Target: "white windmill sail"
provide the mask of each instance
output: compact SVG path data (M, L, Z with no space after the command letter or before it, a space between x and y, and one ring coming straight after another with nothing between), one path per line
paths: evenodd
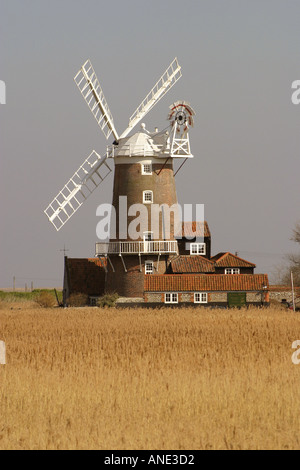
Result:
M91 63L88 59L74 78L74 80L88 105L98 124L107 139L108 139L111 133L113 133L115 140L118 140L118 134L115 128L113 118L99 82Z
M108 152L103 160L94 150L44 211L50 222L53 224L57 231L67 222L89 196L112 171L107 162ZM81 68L74 78L75 82L88 105L98 124L107 139L112 134L117 142L119 137L114 125L113 118L90 60L87 60ZM128 128L122 133L121 137L126 137L138 122L142 119L182 76L181 70L176 57L130 118Z
M52 223L58 232L62 227L80 207L89 196L102 182L110 173L112 171L107 162L107 155L102 161L100 155L93 151L63 188L44 211L51 223Z
M127 129L122 133L121 138L126 137L140 120L153 108L156 104L172 87L182 76L181 68L178 62L177 58L175 58L170 65L151 90L129 119L129 124Z

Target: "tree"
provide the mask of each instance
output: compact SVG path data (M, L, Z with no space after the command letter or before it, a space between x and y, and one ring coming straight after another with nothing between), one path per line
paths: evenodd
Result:
M298 243L300 243L300 222L298 222L295 227L295 229L293 229L293 235L291 239L292 240Z
M289 284L290 283L291 275L291 271L293 272L294 282L296 286L300 286L300 253L296 254L291 254L287 256L288 261L288 265L284 274L283 279L283 280L285 284ZM291 240L295 242L300 244L300 222L298 222L293 230L293 234Z

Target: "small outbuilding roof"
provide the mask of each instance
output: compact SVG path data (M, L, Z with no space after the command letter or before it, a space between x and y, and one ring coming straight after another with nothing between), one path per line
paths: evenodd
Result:
M171 264L172 271L174 274L181 273L214 273L215 271L214 263L211 261L201 256L187 255L182 255L172 259Z
M175 237L176 238L187 238L191 239L196 238L202 238L211 237L211 235L208 224L206 221L200 222L193 221L191 222L182 222L182 233L177 233Z
M256 266L255 264L241 258L229 252L222 252L212 257L211 260L215 263L216 267L224 267L228 268L235 267L250 267L255 268Z

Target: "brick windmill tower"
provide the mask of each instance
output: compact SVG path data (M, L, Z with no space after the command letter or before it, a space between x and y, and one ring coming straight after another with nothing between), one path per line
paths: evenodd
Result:
M192 158L188 133L193 124L194 111L186 101L178 101L171 105L168 116L169 127L160 133L157 129L152 133L147 130L145 124L141 124L140 130L134 133L133 129L181 77L181 69L176 58L170 65L130 118L128 126L121 135L117 133L112 116L93 68L89 60L84 64L74 79L79 89L107 139L113 134L114 143L109 146L103 159L94 150L44 211L50 221L58 231L79 208L88 197L110 173L109 158L115 165L112 203L115 213L115 223L112 227L110 241L96 243L96 254L101 259L106 258L106 291L117 291L120 296L129 297L142 297L144 286L144 276L155 273L165 273L170 258L178 253L177 242L175 238L177 231L176 221L177 200L174 167L174 159L184 159L177 171L187 159Z

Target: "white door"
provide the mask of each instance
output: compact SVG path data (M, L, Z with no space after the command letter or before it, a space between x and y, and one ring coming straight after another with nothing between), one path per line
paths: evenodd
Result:
M153 232L144 232L143 239L144 237L144 251L145 253L149 253L149 252L153 251L153 242L152 244L153 236Z

